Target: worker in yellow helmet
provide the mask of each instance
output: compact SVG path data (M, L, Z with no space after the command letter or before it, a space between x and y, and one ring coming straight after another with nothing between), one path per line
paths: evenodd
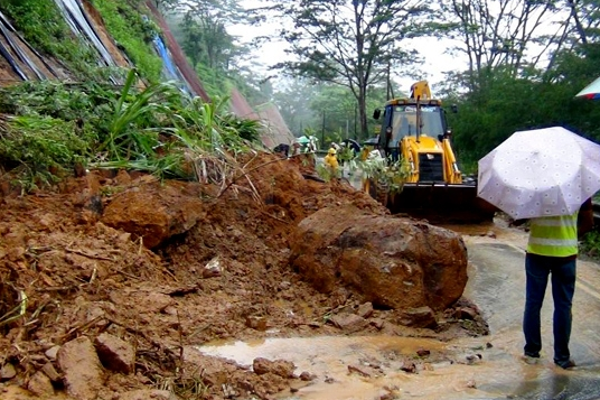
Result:
M339 167L339 164L337 158L337 154L336 150L333 147L328 150L328 153L324 160L326 166L333 174L337 174L337 171Z

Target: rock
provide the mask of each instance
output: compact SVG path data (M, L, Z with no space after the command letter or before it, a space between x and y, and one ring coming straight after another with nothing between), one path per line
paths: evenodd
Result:
M466 246L461 236L453 231L405 218L396 218L384 215L374 215L350 205L326 207L303 219L293 233L289 262L306 280L322 293L331 294L339 287L345 287L365 302L370 302L376 307L399 309L427 306L434 310L444 310L460 298L467 282L467 269L468 263Z
M377 397L374 398L377 400L395 400L399 398L393 393L388 391L382 390Z
M29 380L27 385L27 389L32 393L38 397L44 398L49 397L53 397L54 393L54 389L50 380L43 372L39 371L33 374Z
M132 346L128 343L116 337L106 333L104 333L95 338L94 344L100 360L104 366L110 370L126 374L130 374L134 370L135 352Z
M419 357L425 357L430 355L431 354L430 350L424 349L418 349L417 352L416 352Z
M57 354L61 346L57 345L56 345L46 350L45 354L48 359L52 361L56 360L57 356Z
M372 315L374 311L372 303L368 302L363 304L358 308L356 314L363 318L368 318Z
M0 381L5 381L13 379L16 375L17 373L15 368L12 364L8 363L1 367L0 370Z
M300 374L299 379L302 381L311 381L316 378L311 374L307 371L304 371Z
M287 281L282 281L279 286L281 290L287 290L292 286L291 282Z
M352 333L357 332L365 328L369 323L363 318L357 315L353 314L346 314L339 314L332 316L329 320L337 327L343 330L348 333Z
M101 221L110 227L130 233L136 238L143 237L143 244L150 249L156 247L172 236L184 233L194 226L204 214L203 207L203 202L196 193L191 193L182 182L168 181L161 183L155 180L144 182L142 177L140 185L114 196L105 209Z
M137 390L125 392L120 395L119 400L178 400L177 396L169 391L165 390L151 390Z
M253 371L258 375L262 375L268 373L272 373L281 377L286 378L293 378L294 376L295 365L291 362L282 360L271 361L264 358L260 357L253 360Z
M477 311L472 308L468 307L462 307L457 309L455 314L458 319L474 320L477 316Z
M44 365L41 370L52 382L60 382L62 378L58 372L57 372L52 363L49 362L45 364Z
M403 371L409 373L416 373L416 366L414 362L410 361L404 361L402 366L399 368Z
M400 312L400 317L398 322L402 325L414 327L425 328L433 328L437 326L437 322L434 314L431 308L424 306L425 307L413 308Z
M465 356L466 364L470 364L469 365L477 363L483 358L481 354L477 353L478 354L472 354Z
M383 327L385 323L385 321L381 319L377 318L370 321L370 324L374 326L376 329L381 330Z
M247 327L257 330L262 331L266 331L268 326L267 323L267 317L247 316L245 322Z
M59 369L64 375L64 382L66 391L68 395L78 400L92 400L96 398L98 391L103 387L101 363L91 341L87 337L83 336L75 339L63 345L58 352L57 357L57 361Z
M221 260L219 256L217 256L210 260L204 267L202 271L202 278L210 278L217 277L221 276L223 270L223 266Z

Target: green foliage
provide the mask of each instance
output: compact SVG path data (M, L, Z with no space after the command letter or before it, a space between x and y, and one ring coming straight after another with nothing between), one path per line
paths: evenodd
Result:
M144 18L139 10L134 9L128 2L119 2L112 0L92 0L93 4L101 14L108 30L114 39L124 48L126 53L136 66L142 76L152 82L159 82L162 69L162 61L155 53L152 47L152 40L154 35L158 33L158 27L149 19Z
M72 168L76 162L82 162L87 155L89 144L86 140L75 133L75 124L47 117L31 117L19 116L11 119L4 126L5 130L0 133L0 164L13 171L20 186L26 191L33 189L41 185L53 183L68 168Z
M80 85L73 85L63 84L51 81L42 81L38 82L26 82L0 89L0 112L21 115L40 115L68 121L80 120L87 120L91 118L98 112L97 107L108 101L109 93L96 83L90 82Z
M473 169L477 161L516 131L559 125L592 139L600 140L600 108L596 102L575 98L576 93L596 77L597 71L584 76L579 74L583 64L600 62L600 57L585 60L577 57L568 56L559 58L555 70L542 74L534 75L524 78L517 78L497 70L480 81L479 88L452 101L458 105L459 112L455 114L448 113L448 120L453 132L453 144L457 157L462 164Z
M596 260L600 260L600 231L594 230L585 234L582 239L580 243L581 243L580 247L580 252Z
M259 74L237 64L238 60L245 55L245 62L249 56L249 49L237 43L237 39L228 32L227 27L232 24L241 24L248 21L250 12L240 8L237 0L228 0L217 2L209 0L190 0L176 8L175 12L170 13L167 18L171 31L180 44L190 63L202 79L204 88L210 96L224 97L229 96L233 88L237 88L251 104L259 104L271 100L268 80L264 80Z
M428 9L425 2L408 3L404 2L372 1L352 1L308 0L299 4L295 2L283 2L279 7L283 23L293 20L293 29L282 28L280 36L290 44L290 52L297 56L297 60L282 62L276 66L296 75L323 82L329 82L348 87L355 98L358 106L358 121L361 137L368 137L369 133L366 98L368 89L371 85L383 83L386 79L386 70L392 65L396 68L409 65L416 61L415 57L406 51L402 44L403 40L422 33L422 17L427 16Z
M190 179L195 171L186 163L197 160L207 154L216 154L228 160L229 155L247 150L252 143L245 138L255 139L259 138L259 125L251 121L241 120L234 116L223 111L228 99L205 103L198 98L191 99L186 97L175 87L169 84L152 84L139 93L133 92L135 85L135 71L131 71L119 97L112 102L113 116L107 120L98 150L103 158L94 165L101 167L125 167L147 171L163 177L174 177Z
M324 164L320 163L318 163L315 169L318 176L324 180L324 181L329 182L333 179L337 179L341 176L341 172L339 168L335 170Z
M227 98L204 104L199 98L190 99L175 86L167 83L151 84L139 92L138 77L134 69L128 75L122 90L93 83L78 85L53 84L46 82L21 84L0 91L0 107L7 108L18 116L1 125L0 167L15 176L26 191L42 184L54 183L57 176L72 168L75 162L100 168L122 168L146 171L161 177L189 179L197 177L207 181L224 179L222 173L233 170L232 164L236 155L258 145L261 126L258 122L239 119L225 110ZM221 170L218 174L210 174L211 167ZM200 173L197 164L205 166Z
M223 97L229 94L230 86L227 81L226 74L222 71L210 68L202 63L197 63L195 67L196 72L202 79L202 83L204 88L210 97Z
M53 0L8 0L3 6L3 11L19 30L30 45L41 52L55 57L69 65L69 69L79 77L91 79L95 77L97 68L94 67L97 56L94 50L73 34Z
M260 133L263 127L259 121L255 120L241 119L237 117L233 114L222 114L220 118L222 124L225 129L230 129L234 132L241 138L247 141L252 142L261 142Z
M406 162L402 159L395 161L381 157L368 158L363 161L357 161L356 168L362 172L364 179L370 180L375 183L376 187L390 194L400 193L403 189L404 184L410 173L410 168Z

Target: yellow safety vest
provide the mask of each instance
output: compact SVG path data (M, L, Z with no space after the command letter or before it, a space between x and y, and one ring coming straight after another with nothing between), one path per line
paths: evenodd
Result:
M567 257L577 255L578 251L578 237L577 220L578 212L571 215L565 216L542 217L531 219L529 241L528 240L527 252L533 254L555 257Z

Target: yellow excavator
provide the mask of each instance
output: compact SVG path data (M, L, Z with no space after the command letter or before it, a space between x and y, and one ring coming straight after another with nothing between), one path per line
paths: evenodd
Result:
M492 220L497 208L477 197L477 186L475 181L465 182L452 147L451 132L447 124L446 115L440 100L432 98L430 89L427 81L419 81L411 86L411 98L399 98L388 101L384 107L382 124L377 147L381 154L393 163L401 159L409 171L402 190L388 195L385 203L392 213L405 213L417 218L424 218L433 223L477 223ZM381 110L376 109L373 116L378 120L381 116Z

